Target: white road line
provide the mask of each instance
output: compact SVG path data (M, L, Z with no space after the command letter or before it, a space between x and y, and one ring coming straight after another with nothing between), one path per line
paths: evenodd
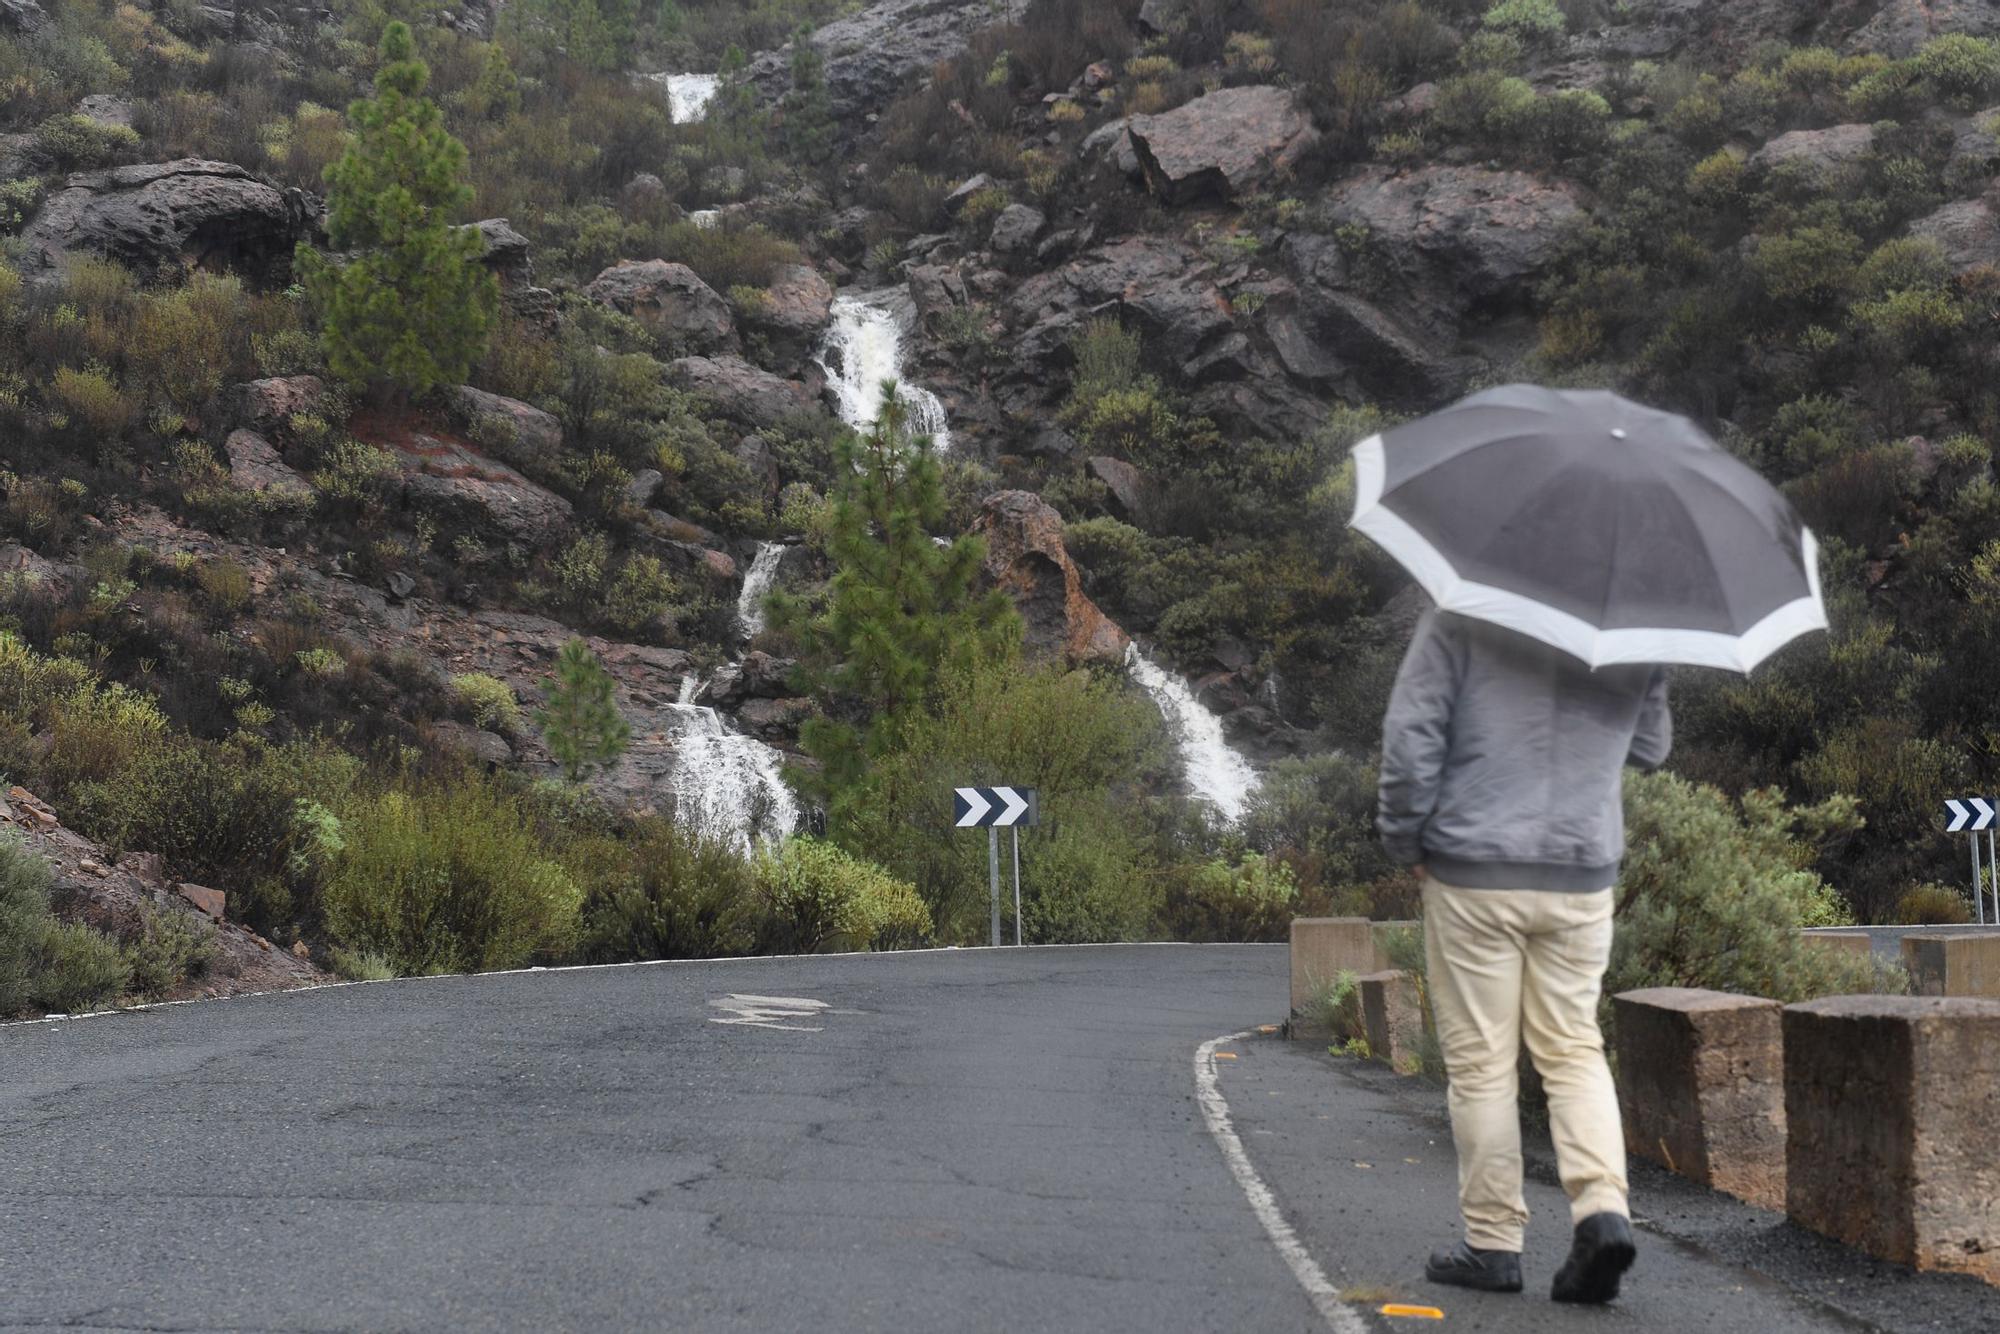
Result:
M1248 1030L1208 1040L1198 1048L1194 1061L1196 1097L1209 1130L1265 1232L1317 1310L1334 1334L1366 1334L1366 1325L1341 1299L1337 1290L1284 1217L1273 1194L1257 1172L1233 1127L1228 1105L1220 1089L1214 1056L1218 1047L1250 1038Z

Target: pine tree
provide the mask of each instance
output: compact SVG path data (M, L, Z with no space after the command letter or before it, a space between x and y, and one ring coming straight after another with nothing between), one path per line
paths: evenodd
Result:
M1022 641L1019 617L1003 592L978 592L984 543L966 535L941 545L931 533L943 525L945 509L939 464L929 437L912 438L904 405L889 385L877 423L866 436L845 438L837 450L840 482L832 507L828 551L835 568L824 613L810 618L801 602L781 596L772 599L775 618L808 641L802 669L826 712L802 727L801 745L824 769L815 781L834 804L865 775L871 757L887 752L907 717L927 704L937 683L949 671L1012 658Z
M719 85L706 114L711 143L711 153L723 159L761 158L764 154L765 117L754 85L744 76L748 66L748 58L740 47L732 46L725 51L718 70Z
M613 679L582 639L572 639L559 651L547 704L534 715L548 748L571 782L578 782L594 767L608 765L625 752L632 731L616 708Z
M374 98L354 101L348 112L353 137L344 155L328 168L328 233L335 249L354 252L345 262L331 262L303 245L298 256L307 287L320 313L328 364L337 376L356 385L370 384L414 394L461 381L483 351L497 314L496 280L479 263L482 240L476 231L451 224L451 214L470 201L464 146L445 129L436 103L423 95L429 76L407 25L392 21L382 35Z
M786 146L795 161L809 168L831 170L837 165L831 151L833 144L833 117L825 77L823 57L813 42L811 28L802 25L795 33L790 68L792 87L784 102L784 132Z

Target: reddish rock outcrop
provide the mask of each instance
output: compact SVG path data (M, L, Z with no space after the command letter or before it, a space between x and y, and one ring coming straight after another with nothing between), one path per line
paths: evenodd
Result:
M774 375L736 357L686 357L668 364L667 380L675 386L704 396L725 416L756 429L777 427L788 415L811 406L811 400L803 384Z
M988 497L973 530L986 541L985 573L988 579L1012 598L1026 623L1026 643L1031 657L1061 657L1074 664L1122 662L1130 638L1082 592L1080 576L1063 543L1061 518L1055 510L1031 492L1007 490Z
M319 377L310 375L259 379L239 384L225 392L223 418L226 426L243 428L268 438L278 436L294 415L316 413L325 400L327 385Z
M225 442L225 450L233 484L243 489L277 498L306 499L312 495L311 488L297 472L282 461L277 451L264 436L248 429L238 429L230 433Z
M779 268L753 311L745 314L745 324L764 337L772 356L771 364L795 370L810 356L830 322L834 289L815 269L805 265L789 265Z
M468 386L459 386L454 392L454 411L471 435L492 453L517 467L531 468L538 464L551 464L559 458L564 440L561 423L550 413L520 401Z
M1141 169L1151 190L1168 204L1184 204L1204 198L1232 199L1290 171L1319 138L1310 117L1289 90L1269 86L1220 89L1160 115L1132 117L1127 128Z

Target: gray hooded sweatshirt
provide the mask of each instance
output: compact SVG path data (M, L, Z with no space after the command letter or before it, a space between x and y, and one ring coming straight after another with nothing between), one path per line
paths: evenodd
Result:
M1649 770L1664 763L1672 743L1665 670L1647 665L1591 669L1577 659L1511 631L1434 610L1422 617L1397 678L1385 719L1377 824L1387 853L1401 864L1425 863L1430 874L1445 884L1468 888L1593 892L1615 885L1624 851L1622 771L1627 762Z

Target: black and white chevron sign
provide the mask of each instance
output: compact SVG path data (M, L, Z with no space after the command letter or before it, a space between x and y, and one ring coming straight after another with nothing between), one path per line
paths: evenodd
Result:
M954 820L957 828L1012 827L1038 824L1038 795L1036 790L1010 787L979 788L975 787L955 788Z
M1946 801L1948 820L1947 833L1984 831L1995 824L1996 804L1994 800L1981 797Z

